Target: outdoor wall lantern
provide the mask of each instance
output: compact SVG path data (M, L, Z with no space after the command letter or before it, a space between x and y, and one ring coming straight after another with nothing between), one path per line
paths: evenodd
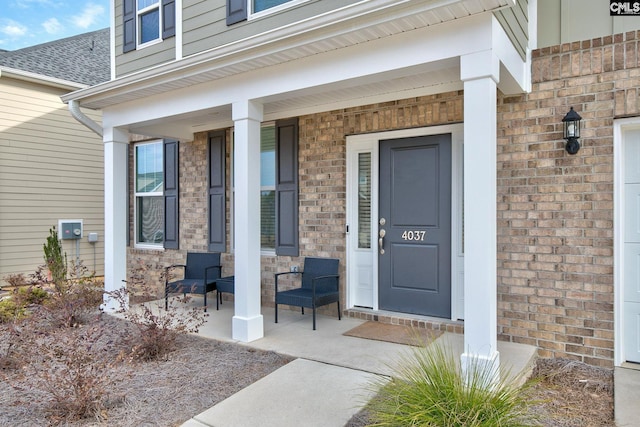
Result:
M578 140L580 136L580 123L582 118L579 114L574 111L573 107L570 107L570 111L566 114L562 120L564 127L563 136L567 141L565 148L568 153L572 155L576 154L580 148L580 144Z

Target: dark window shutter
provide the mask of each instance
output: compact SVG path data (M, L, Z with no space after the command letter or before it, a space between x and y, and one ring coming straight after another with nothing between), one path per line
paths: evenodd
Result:
M178 141L172 140L165 140L164 143L164 248L171 249L179 249L179 176L178 172L179 158L179 145Z
M135 50L136 48L136 0L123 0L123 53Z
M226 172L225 174L226 154L226 132L224 130L209 133L208 152L208 221L209 225L208 250L212 252L225 252L226 248L226 207L225 186Z
M162 0L162 38L165 39L175 36L176 27L175 16L175 0Z
M298 231L298 119L294 118L276 122L276 228L276 255L299 256Z
M247 19L247 1L251 0L226 0L227 12L226 21L227 25L231 25L245 20Z

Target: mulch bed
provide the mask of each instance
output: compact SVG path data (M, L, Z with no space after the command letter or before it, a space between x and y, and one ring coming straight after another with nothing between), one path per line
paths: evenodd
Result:
M178 426L289 362L290 358L271 352L256 350L246 346L221 342L192 335L182 335L177 338L177 350L172 352L163 360L130 364L124 361L117 366L120 381L112 387L106 398L107 408L89 419L69 420L51 417L50 412L52 405L51 396L32 387L33 378L20 376L14 368L0 369L0 426L43 426L53 424L69 426ZM119 337L133 332L129 322L104 314L97 321L105 323L105 332L96 351L114 360L124 349L120 343Z
M118 376L118 382L109 389L106 408L90 419L72 420L51 417L52 400L50 395L33 387L33 378L18 375L20 371L10 366L0 369L0 426L39 426L57 424L76 427L83 426L177 426L289 362L290 358L271 352L260 351L239 344L225 343L192 335L182 335L177 338L177 349L160 361L128 363L124 361L114 367L113 375ZM533 375L538 381L534 388L534 412L541 418L541 425L551 427L599 427L615 426L613 411L613 370L595 367L567 359L538 359ZM104 358L114 360L126 349L120 337L133 333L133 327L129 322L107 315L101 315L97 321L102 323L104 333L96 350ZM370 420L366 411L360 411L345 427L364 427ZM3 354L2 344L6 337L0 337L0 360Z

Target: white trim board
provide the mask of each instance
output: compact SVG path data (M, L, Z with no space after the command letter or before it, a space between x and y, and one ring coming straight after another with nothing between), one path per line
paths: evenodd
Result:
M347 289L346 308L353 308L355 287L358 282L358 278L355 263L356 256L352 241L357 233L352 225L357 223L357 193L352 189L357 188L357 154L363 152L372 152L372 165L378 165L379 141L385 139L394 139L441 134L451 134L452 152L452 189L453 193L452 202L452 246L451 285L452 289L451 306L451 320L456 320L464 318L463 290L464 286L464 260L462 244L462 206L463 124L447 125L398 130L358 135L347 136L347 221L350 231L347 235ZM378 285L377 280L378 262L377 251L373 247L371 253L372 259L370 264L373 272L373 310L378 310ZM378 167L372 167L372 218L378 218ZM377 229L377 222L372 221L371 242L376 241Z

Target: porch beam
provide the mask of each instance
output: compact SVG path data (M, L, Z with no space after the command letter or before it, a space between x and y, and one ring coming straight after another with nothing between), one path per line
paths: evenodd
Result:
M497 214L496 148L497 140L497 85L499 78L500 62L490 50L467 55L461 57L461 79L464 83L464 246L464 317L465 321L464 346L461 363L464 372L471 373L474 367L488 365L494 368L497 376L499 361L499 353L497 349Z
M104 158L105 242L105 248L104 285L105 291L102 308L111 311L119 309L119 303L108 296L108 293L124 287L126 278L128 210L127 198L129 193L127 186L128 153L129 139L128 132L112 127L105 127L103 135L104 151Z
M244 342L249 342L264 337L263 317L261 312L260 266L261 261L260 252L260 126L263 119L263 105L249 100L244 100L232 103L232 116L234 123L234 180L235 194L234 221L235 261L235 314L232 320L232 338Z

